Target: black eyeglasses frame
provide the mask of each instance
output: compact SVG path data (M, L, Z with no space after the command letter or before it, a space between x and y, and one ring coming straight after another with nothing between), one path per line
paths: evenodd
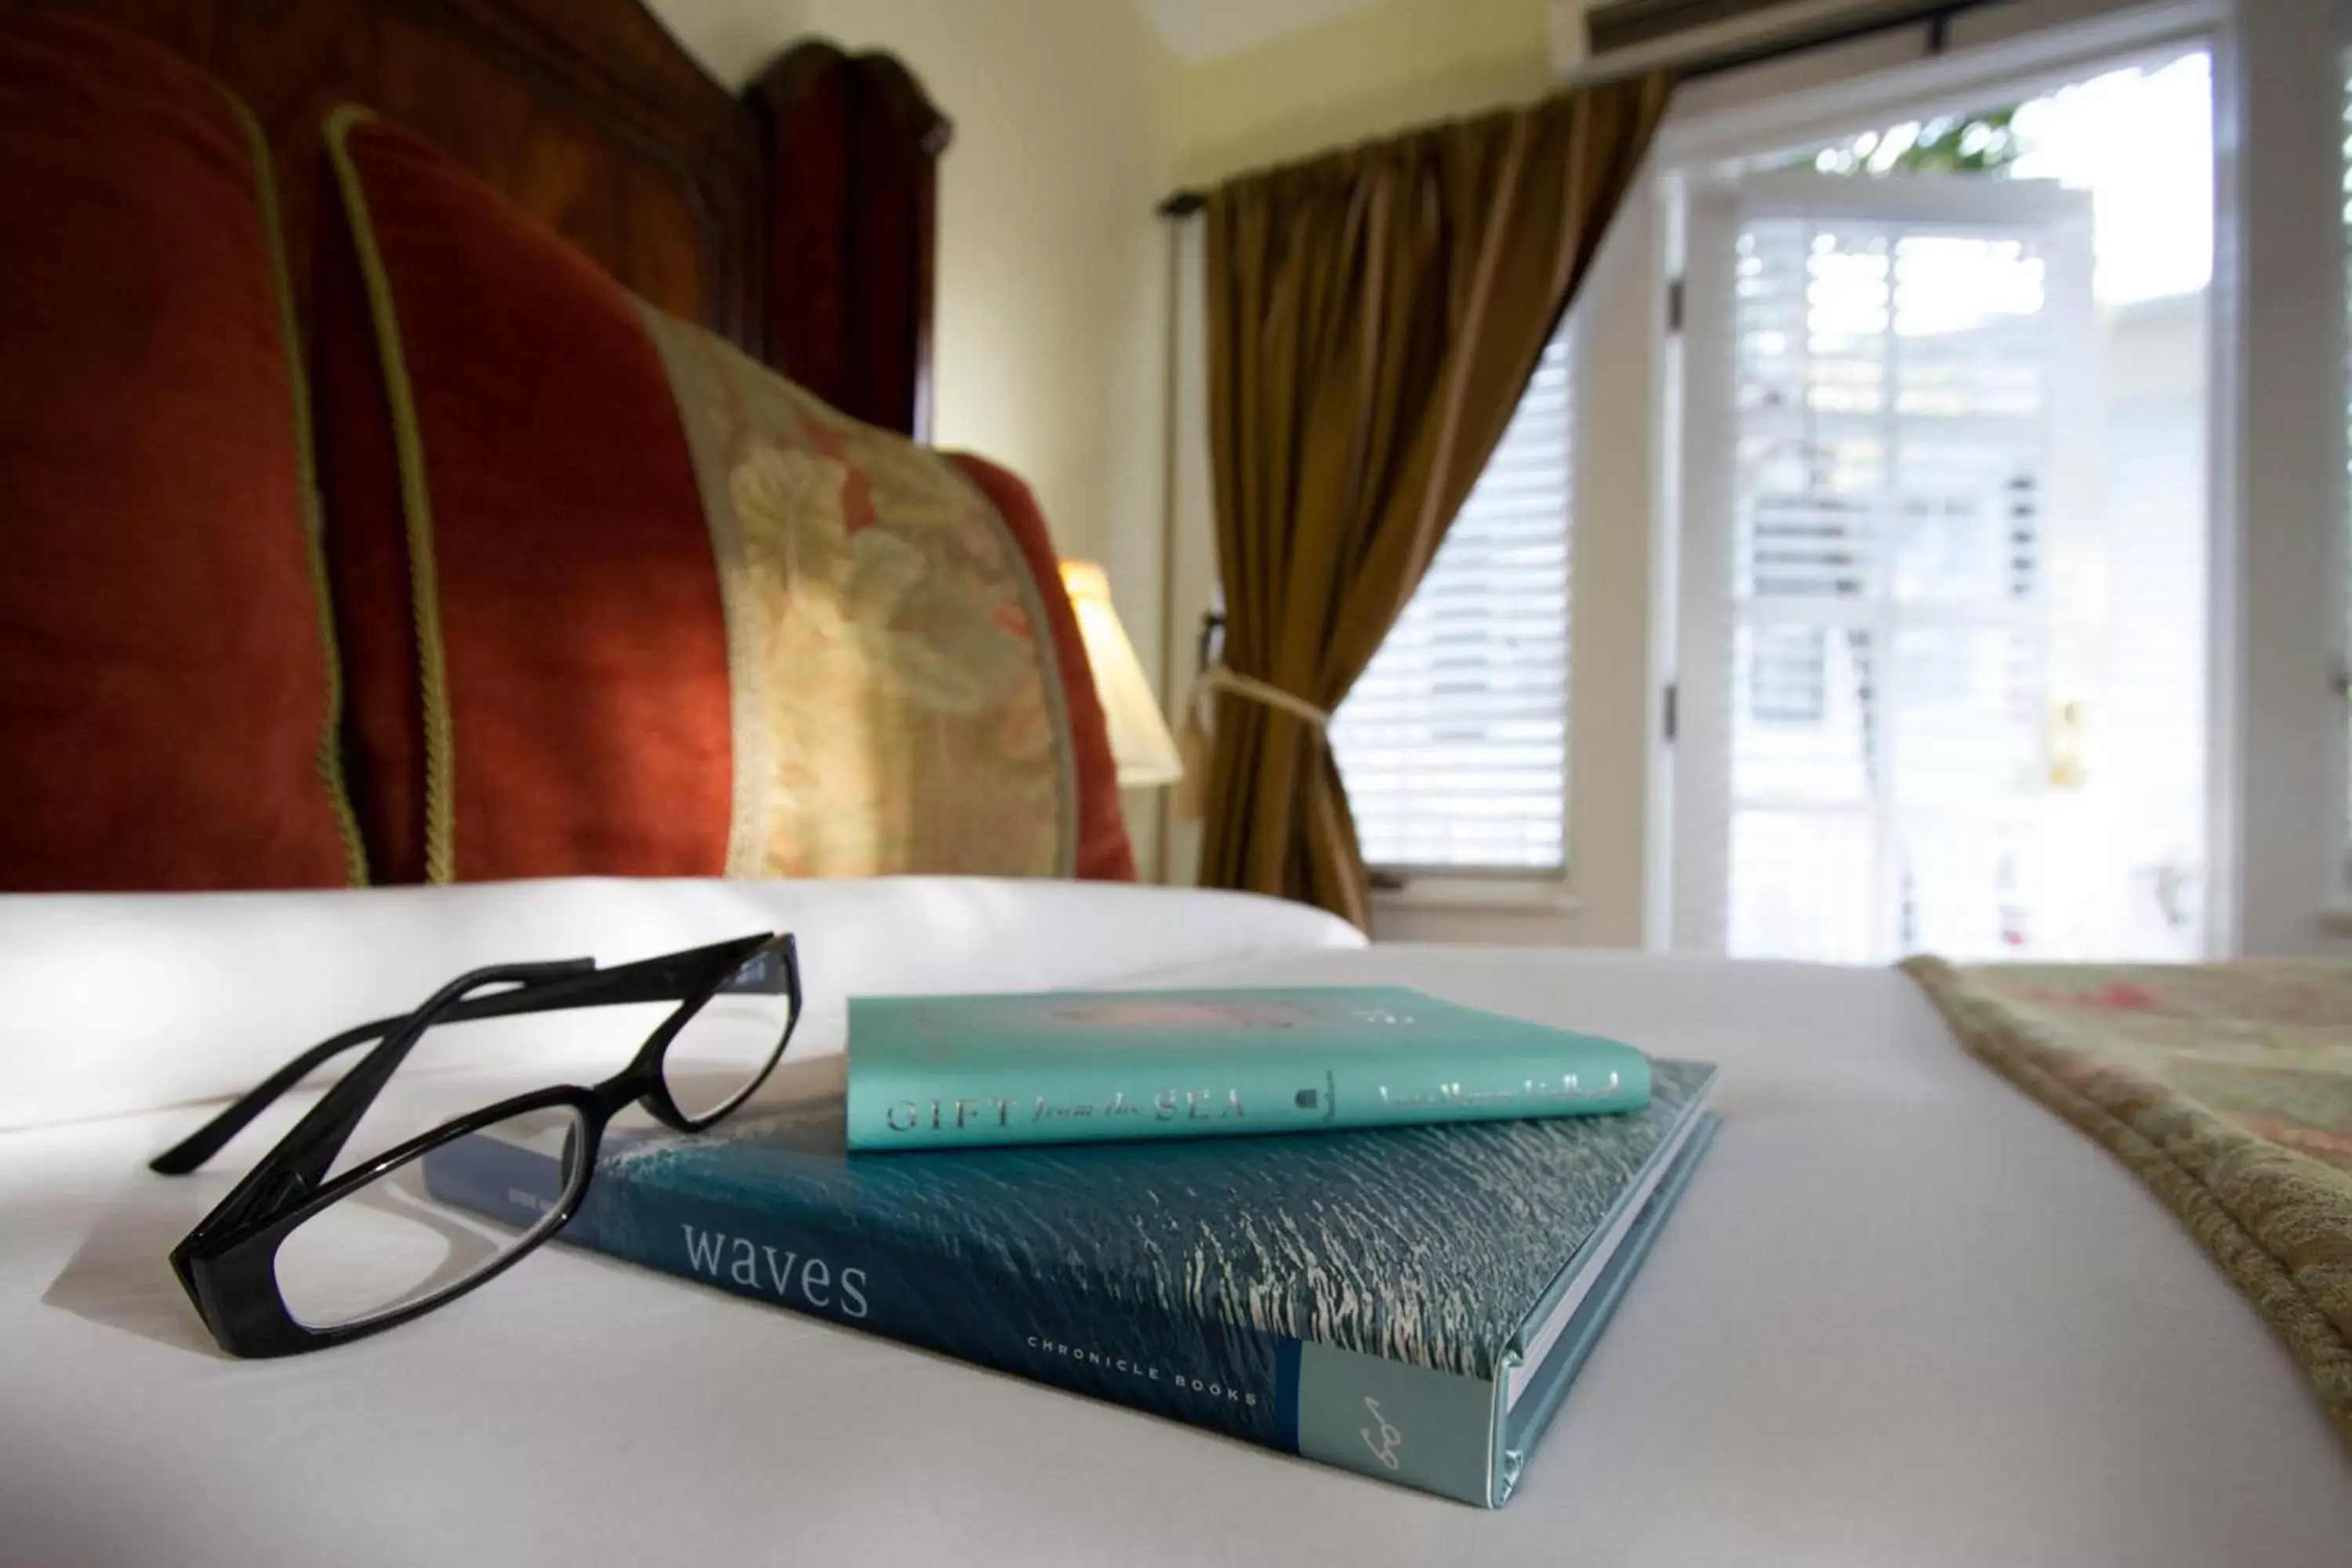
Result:
M149 1165L158 1174L193 1173L271 1103L335 1056L373 1040L381 1041L321 1098L169 1255L173 1268L215 1342L233 1356L265 1358L317 1351L388 1330L454 1301L498 1277L568 1223L586 1189L604 1130L614 1113L637 1103L673 1131L694 1132L717 1123L756 1092L787 1048L803 1008L796 945L790 933L763 933L603 970L591 959L496 965L459 975L413 1012L357 1026L304 1052ZM571 1152L567 1186L541 1225L480 1271L437 1292L352 1322L314 1329L299 1321L287 1306L275 1278L276 1254L286 1237L318 1213L431 1149L528 1113L567 1109L578 1117L580 1144ZM334 1161L397 1068L429 1029L441 1025L575 1008L677 1001L622 1071L594 1086L560 1085L510 1098L442 1124L328 1180ZM661 1071L669 1045L707 1003L724 989L781 993L789 1000L786 1022L769 1058L738 1092L711 1110L691 1117L677 1106ZM775 961L742 978L763 951Z

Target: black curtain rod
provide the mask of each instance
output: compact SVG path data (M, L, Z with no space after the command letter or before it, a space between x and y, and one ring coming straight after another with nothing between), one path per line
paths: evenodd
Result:
M1853 23L1796 35L1776 43L1730 49L1675 69L1677 80L1689 80L1924 24L1927 29L1927 54L1930 58L1944 54L1948 47L1950 21L1956 15L1992 2L1989 0L1952 0L1926 13L1893 19ZM1180 188L1163 198L1155 208L1156 215L1166 219L1181 220L1197 215L1206 205L1205 194L1196 189ZM1578 86L1614 79L1633 72L1601 73L1579 79Z

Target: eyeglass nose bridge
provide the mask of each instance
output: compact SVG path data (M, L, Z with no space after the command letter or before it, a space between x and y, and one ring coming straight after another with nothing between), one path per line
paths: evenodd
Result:
M595 973L598 966L593 958L528 962L485 966L456 977L435 993L416 1010L419 1016L464 1002L491 1000L474 994L486 987L499 984L526 987Z

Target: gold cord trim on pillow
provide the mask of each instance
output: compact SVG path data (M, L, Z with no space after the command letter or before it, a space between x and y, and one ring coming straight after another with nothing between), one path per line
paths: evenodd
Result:
M343 198L354 247L364 279L393 422L406 531L422 711L425 779L425 880L441 885L455 880L454 810L454 742L446 656L441 629L432 512L422 438L400 337L398 318L388 276L373 229L363 184L350 156L345 139L353 125L376 118L363 107L347 104L337 109L325 122L327 151Z
M260 124L242 99L215 81L247 143L283 342L294 427L298 502L325 666L326 704L315 762L317 774L327 794L343 850L348 883L355 887L367 885L368 872L363 842L348 788L341 749L343 679L323 550L322 515L316 474L312 417L270 152Z

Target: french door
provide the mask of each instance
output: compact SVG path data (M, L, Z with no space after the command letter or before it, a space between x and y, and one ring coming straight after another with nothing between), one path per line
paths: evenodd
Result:
M1689 209L1673 833L1675 940L1680 948L1863 963L1923 949L1968 957L2050 955L2079 946L2109 877L2083 864L2080 667L2096 662L2069 624L2075 557L2097 550L2096 356L2087 197L2038 182L1948 176L1842 178L1803 173L1752 176L1696 193Z

